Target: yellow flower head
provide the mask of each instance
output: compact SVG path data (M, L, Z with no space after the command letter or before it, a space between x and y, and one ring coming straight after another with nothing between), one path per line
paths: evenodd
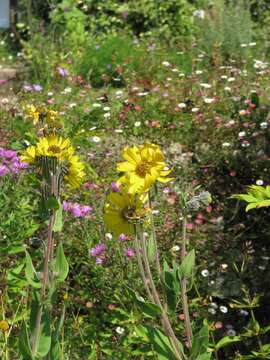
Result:
M145 195L130 194L126 188L122 187L120 192L113 192L108 195L104 210L104 219L105 223L110 230L116 235L118 235L122 233L127 234L134 234L134 224L146 221L149 213L149 209L145 208L144 204L147 200L147 196Z
M74 151L73 147L72 147L69 139L63 139L63 138L53 134L50 135L45 137L40 138L36 146L37 150L37 156L52 157L56 158L61 161L63 161L68 158L69 158L69 156L73 155Z
M80 186L85 175L84 168L84 163L80 162L78 157L74 155L73 155L69 157L68 162L67 168L67 172L64 178L73 188L76 188Z
M123 157L126 161L118 163L117 170L126 173L118 180L123 183L128 184L130 193L139 193L148 191L152 184L156 181L165 183L170 181L173 179L166 176L172 171L167 169L166 164L164 160L164 156L161 151L159 146L152 144L145 144L137 146L126 147L123 152Z
M37 108L34 105L30 104L32 105L27 105L25 106L26 116L32 120L34 125L37 124L40 118L40 113Z
M9 329L9 325L7 321L3 320L1 320L0 323L0 330L2 330L4 332L8 330Z
M37 152L36 146L28 146L25 151L24 150L20 158L22 162L31 163L33 163L34 162L36 158Z

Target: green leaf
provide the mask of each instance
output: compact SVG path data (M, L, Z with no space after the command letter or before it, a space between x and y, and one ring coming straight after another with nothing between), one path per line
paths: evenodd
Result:
M63 359L61 347L59 342L57 341L58 342L54 342L54 344L53 344L49 354L49 360L61 360Z
M33 360L33 357L30 345L28 331L26 326L25 321L23 321L19 337L19 354L23 356L23 360Z
M55 219L53 227L53 231L56 232L61 232L62 230L63 225L62 216L62 207L60 201L59 203L59 207L56 211L55 215Z
M195 358L197 359L195 360L211 360L211 353L203 353L205 354L201 354Z
M149 317L154 318L162 313L161 309L156 304L149 302L145 302L143 298L138 295L134 290L128 287L126 287L129 294L135 303L141 310L143 313L145 315Z
M59 208L59 202L57 198L53 196L49 197L46 201L46 208L50 210L58 210Z
M238 336L228 337L230 336L226 336L224 337L215 345L215 349L218 350L222 348L227 346L232 343L241 341L241 338Z
M145 333L149 340L152 344L158 356L159 360L176 360L177 358L171 346L169 339L159 330L149 326L141 326L145 332ZM182 347L179 342L179 344L181 351L183 351Z
M50 349L51 345L50 323L50 317L48 308L44 308L43 311L41 322L40 332L39 334L37 351L36 355L40 357L45 357L48 353Z
M174 312L176 307L177 301L177 297L180 291L180 282L177 276L177 266L174 262L173 267L172 271L170 269L166 261L165 261L163 266L163 270L162 283L163 281L166 297L167 303L170 311Z
M57 282L63 282L66 278L68 274L69 270L69 265L65 256L62 243L61 242L58 246L56 253L56 257L54 267L54 274Z
M37 280L37 275L34 267L32 261L31 257L27 251L26 252L26 259L25 274L28 284L34 287L35 288L40 288L41 286L41 284L39 280Z
M193 248L185 257L182 262L179 269L181 278L192 279L194 274L195 262L195 251Z
M193 340L191 353L192 357L192 359L197 359L198 356L206 353L207 351L208 346L209 342L209 334L208 325L206 324L205 323L198 333L194 336Z
M151 234L148 239L147 244L147 252L148 258L151 264L152 263L155 261L156 257L156 252L154 238L152 234Z

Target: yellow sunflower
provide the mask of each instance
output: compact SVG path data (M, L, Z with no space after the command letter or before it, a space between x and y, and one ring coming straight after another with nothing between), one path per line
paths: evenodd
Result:
M120 192L114 192L109 194L104 209L104 221L106 225L116 236L120 234L134 234L134 224L146 221L150 210L144 207L144 203L146 202L147 196L143 195L140 196L128 193L127 189L122 187Z
M52 157L54 157L61 161L62 161L73 155L74 151L73 147L72 147L69 139L63 139L63 138L53 134L52 134L45 137L40 138L36 146L37 148L37 156Z
M174 179L166 177L172 171L168 169L164 160L164 156L161 151L159 146L147 143L142 145L130 147L126 147L123 152L123 157L126 161L118 163L117 170L126 173L118 180L122 183L128 184L130 193L136 193L148 191L152 184L156 181L165 183Z
M64 178L73 188L76 188L80 186L85 175L84 168L84 164L78 160L80 159L75 155L69 156L67 168L67 173Z
M36 158L37 152L36 146L30 146L26 148L27 149L23 151L21 156L20 158L22 162L31 163L33 163L34 162Z

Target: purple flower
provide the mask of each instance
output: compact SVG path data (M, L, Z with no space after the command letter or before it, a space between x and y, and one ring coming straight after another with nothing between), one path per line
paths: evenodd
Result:
M23 84L23 88L26 92L30 92L34 90L33 89L32 85L25 84L24 86Z
M80 217L82 216L81 212L81 208L79 204L78 203L74 203L72 206L70 211L74 217Z
M70 212L73 216L77 218L81 217L85 217L93 210L92 207L91 207L87 205L81 205L77 203L73 203L65 201L64 200L62 206L64 211Z
M112 191L117 193L121 191L120 190L116 182L112 182L111 185L111 189Z
M105 244L101 243L99 244L98 244L93 248L89 250L89 254L94 257L99 257L106 251L107 247Z
M11 159L17 156L17 152L12 150L8 150L1 148L0 149L0 157L8 159Z
M81 216L84 217L88 215L88 214L92 212L93 208L87 205L83 205L82 207L81 205Z
M97 257L96 260L96 264L98 265L102 265L104 261L104 259L99 257Z
M33 84L33 90L37 92L41 92L43 89L43 87L41 85L37 84Z
M135 256L135 250L132 248L126 248L124 251L124 255L129 258L131 258Z
M0 177L5 176L9 171L8 167L5 165L0 165Z
M60 67L56 67L58 68L56 69L59 75L63 77L68 76L68 71L65 69L59 66Z
M120 242L121 241L126 241L127 240L127 236L126 235L122 233L123 234L120 234L118 238Z

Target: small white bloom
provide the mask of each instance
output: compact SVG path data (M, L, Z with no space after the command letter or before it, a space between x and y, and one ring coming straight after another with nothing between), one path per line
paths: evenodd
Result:
M107 106L102 109L106 112L109 112L110 111L110 107Z
M152 214L155 215L159 214L159 210L155 209L157 210L152 210Z
M54 93L52 92L48 92L47 95L48 96L50 97L54 95Z
M141 126L141 122L140 121L136 121L134 124L135 127L140 127Z
M125 331L125 329L119 326L114 330L120 335L122 335Z
M246 110L243 109L239 111L239 115L243 116L246 115Z
M243 48L245 48L249 45L245 44L241 44L239 45Z
M241 131L240 133L239 131L238 137L241 138L245 137L246 133L245 131Z
M228 142L224 142L223 144L222 142L222 147L229 147L232 145Z
M195 107L191 109L191 112L196 113L199 111L199 110L200 109Z
M180 77L185 77L185 74L184 73L180 73L179 76Z
M114 132L117 133L123 133L123 130L121 129L115 129Z
M123 93L123 91L119 90L118 91L117 90L115 94L118 96L121 96Z
M71 91L73 90L69 87L68 87L64 89L63 93L66 94L73 92Z
M106 118L110 118L111 114L109 112L107 113L106 113L103 115L105 119Z
M219 308L222 313L227 313L228 312L228 308L225 306L221 305Z
M204 277L208 277L209 275L209 271L206 269L205 269L201 271L201 275Z
M137 95L141 97L149 95L148 94L148 92L139 92Z
M205 11L202 9L198 9L200 10L196 10L193 12L193 16L196 17L201 18L199 19L204 19L205 17Z
M6 104L10 101L6 98L4 98L1 100L2 104Z
M213 103L215 99L213 98L204 98L204 102L207 104L209 104Z
M229 79L228 77L228 82L234 82L235 80L235 78L234 77L230 77Z
M248 44L251 48L252 47L256 46L256 42L251 42Z
M200 86L206 89L208 89L212 87L210 84L206 83L201 83Z
M70 103L69 106L71 108L76 107L78 105L75 103Z
M264 122L260 123L260 128L262 129L266 129L268 127L268 123L267 122Z
M256 181L256 185L262 186L264 183L264 181L260 179L259 179L257 180Z
M111 233L106 233L105 236L106 239L111 240L113 237Z
M97 103L93 103L92 107L93 105L93 108L101 108L101 104Z
M228 268L228 264L225 263L221 264L221 266L222 270L226 270Z
M203 73L203 71L201 70L196 70L195 73L197 75L199 75Z
M208 311L210 314L215 315L216 314L216 310L213 308L209 308Z
M225 80L229 77L227 75L223 75L222 74L221 79Z
M180 251L180 247L177 245L176 245L172 247L171 250L171 251L175 252Z
M178 73L180 71L176 68L174 68L173 67L172 72Z
M101 138L97 136L93 136L92 139L93 142L97 143L101 141Z
M163 61L162 64L162 65L166 67L170 67L171 64L167 61Z
M229 87L225 87L224 90L230 92L231 90L231 88Z
M142 302L145 302L145 299L141 296L137 296L137 299Z
M181 109L186 108L186 104L184 103L180 103L176 105L178 106L177 107Z
M95 126L91 127L89 130L91 131L96 130L97 127Z

